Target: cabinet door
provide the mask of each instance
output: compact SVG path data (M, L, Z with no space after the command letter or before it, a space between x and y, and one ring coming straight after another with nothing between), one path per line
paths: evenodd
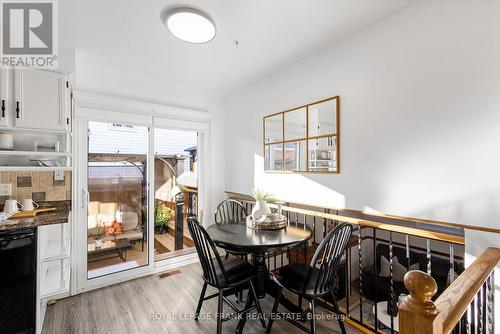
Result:
M66 96L67 92L65 75L60 73L32 69L28 70L17 70L15 73L15 87L14 114L16 127L53 130L66 130L68 121L67 117Z
M9 88L9 69L0 69L0 126L9 126L9 120L11 116L10 111L11 113L11 104L9 93L11 91Z

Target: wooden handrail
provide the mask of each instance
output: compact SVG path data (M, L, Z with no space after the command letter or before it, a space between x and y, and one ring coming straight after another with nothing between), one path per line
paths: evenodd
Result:
M451 228L473 230L482 232L495 233L500 234L500 229L481 226L454 223L420 218L408 217L404 216L380 213L376 213L370 212L369 213L358 210L352 209L345 209L329 207L324 209L326 209L338 211L340 216L342 216L341 212L352 213L356 213L376 217L398 220L402 222L413 223L421 223L431 225L447 227ZM227 195L233 198L238 198L242 200L246 200L251 201L253 200L250 195L227 191L226 192ZM299 203L291 203L297 205L311 206L311 205Z
M460 320L478 292L491 274L500 260L500 248L488 248L439 296L434 303L431 299L437 291L437 285L434 279L426 273L419 271L409 271L404 278L404 283L410 293L399 308L399 326L401 334L445 334L450 333Z
M349 223L372 228L415 236L457 244L464 245L464 237L440 232L432 231L416 228L398 225L367 220L318 211L287 206L282 206L283 210L295 213L321 218ZM253 199L249 196L237 196L229 197L245 202L253 202ZM276 208L276 205L269 205L272 207ZM235 195L233 192L228 195Z
M485 250L445 291L439 296L435 303L443 319L443 332L448 333L452 330L460 319L475 296L500 260L500 249L491 247Z

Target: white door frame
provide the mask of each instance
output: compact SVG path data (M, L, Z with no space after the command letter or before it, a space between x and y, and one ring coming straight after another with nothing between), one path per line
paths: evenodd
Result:
M98 98L90 102L78 101L77 95L75 115L76 120L75 133L75 173L76 185L74 193L76 211L73 232L73 242L72 295L136 278L198 261L196 253L188 254L161 261L155 265L154 258L154 243L150 241L150 236L154 235L154 224L148 223L148 265L88 280L87 271L87 208L85 204L86 199L88 159L87 155L88 121L119 122L149 127L148 167L149 199L149 223L154 221L154 188L154 164L154 127L169 128L196 131L200 134L199 141L201 148L198 159L199 187L199 214L205 224L209 221L210 201L210 143L209 118L202 119L199 112L193 112L190 118L190 109L186 109L185 120L175 119L168 113L162 115L161 111L147 110L148 104L144 103L144 109L134 108L134 110L118 111L123 109L106 103L100 104ZM165 110L169 110L169 106L165 106Z
M152 135L154 143L154 132L156 128L189 131L196 131L198 134L198 165L197 169L198 179L198 215L202 222L207 222L210 210L209 183L210 179L208 154L210 141L209 132L209 122L179 120L158 116L153 117L153 126ZM154 262L154 255L153 258L155 272L159 272L170 269L174 267L196 262L198 258L196 252L182 255L167 259ZM153 172L151 183L152 184L150 196L153 200L154 206L154 189L155 181L154 177L155 173ZM150 235L154 235L154 227L151 223L151 230ZM154 159L154 151L153 153L153 161Z

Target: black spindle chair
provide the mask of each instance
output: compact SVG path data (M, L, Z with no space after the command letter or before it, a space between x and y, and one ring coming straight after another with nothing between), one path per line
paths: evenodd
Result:
M236 315L245 314L254 308L253 303L258 312L263 327L266 328L262 311L255 290L252 280L256 273L256 269L249 263L239 258L221 260L216 247L209 235L194 217L188 218L188 227L199 258L203 273L203 277L204 283L195 314L195 320L198 320L203 301L213 298L218 297L217 326L217 334L222 333L222 322L233 317L223 319L222 315L223 309L223 303L226 302L234 311ZM236 306L224 296L243 289L249 285L248 302L249 307L243 310L238 310ZM218 293L205 297L206 290L208 285L218 289Z
M353 229L350 224L343 223L340 224L327 234L316 250L310 264L290 264L280 269L278 273L274 274L273 279L279 286L279 290L278 295L273 306L272 313L268 326L267 333L271 331L272 324L276 314L283 288L288 290L309 301L309 307L305 313L312 313L310 329L287 317L287 320L296 326L309 333L316 333L316 327L314 314L316 302L318 298L327 296L332 298L333 309L337 316L342 333L346 333L345 326L341 317L334 290L336 286L338 266L345 251Z
M217 224L236 224L246 220L247 214L245 207L239 202L235 200L230 199L226 199L219 204L214 215L214 219ZM229 254L245 257L247 259L247 253L226 252L225 258L229 258Z
M239 202L235 200L230 199L226 199L218 205L215 214L215 222L218 224L227 224L238 223L246 219L247 213L245 207Z

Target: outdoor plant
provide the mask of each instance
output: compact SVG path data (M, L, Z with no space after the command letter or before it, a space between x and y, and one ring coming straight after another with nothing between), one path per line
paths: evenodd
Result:
M251 195L255 200L257 202L262 202L273 203L277 201L273 196L273 195L269 193L258 189L259 188L252 187L251 190Z
M154 225L155 227L159 227L166 226L168 222L174 219L174 210L171 209L167 207L164 203L160 202L159 202L155 205L154 220Z

